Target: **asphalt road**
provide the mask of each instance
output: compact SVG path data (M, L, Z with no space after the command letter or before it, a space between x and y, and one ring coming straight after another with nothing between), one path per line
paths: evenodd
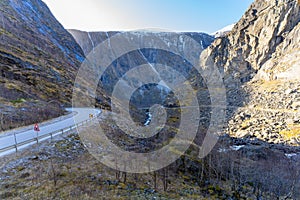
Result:
M69 128L70 127L75 125L75 122L78 123L88 120L91 117L88 115L92 114L96 117L101 111L97 109L89 108L69 108L68 111L73 111L74 114L69 116L69 117L61 119L61 118L54 119L53 122L47 123L44 125L40 125L39 127L40 131L38 133L39 136L46 135L52 132L60 131L60 130ZM37 137L37 133L33 130L35 125L31 125L23 128L21 128L25 130L21 131L18 131L18 133L16 133L16 139L14 136L14 132L15 134L16 130L11 130L7 132L6 132L2 137L0 132L0 149L2 149L10 146L15 144L15 138L17 142L17 143L21 143ZM9 151L2 152L1 151L0 156L6 155L15 151L16 150L7 150ZM33 144L28 144L23 146L23 148L31 145Z

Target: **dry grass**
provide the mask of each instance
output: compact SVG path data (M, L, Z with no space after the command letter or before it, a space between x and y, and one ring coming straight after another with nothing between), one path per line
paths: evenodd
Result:
M287 139L287 141L295 138L299 138L300 136L300 125L289 125L289 129L288 130L284 130L280 132L281 133L279 134L283 136L286 141Z
M262 90L266 91L267 92L274 92L278 90L278 86L282 85L282 81L278 80L274 80L270 81L261 81L260 86L259 84L259 89Z
M254 199L253 194L253 187L248 184L243 184L243 195L248 197L235 196L231 186L230 181L223 181L219 180L218 183L213 183L199 186L199 181L193 173L198 173L190 169L187 165L179 170L173 170L178 167L178 163L156 173L140 174L129 174L121 173L107 167L99 162L85 150L79 140L78 134L70 134L63 139L59 138L52 142L41 142L39 148L34 146L27 150L19 153L16 158L11 155L0 159L0 199L96 199L136 199L140 200L147 199L227 199L234 197L233 199ZM164 190L163 183L165 170L168 170L167 174L168 189ZM181 158L183 162L178 162L188 164L190 159L185 158ZM206 165L208 163L198 159L197 165L201 166L202 162ZM250 164L246 158L246 164ZM222 158L227 155L221 154ZM228 155L232 158L233 154ZM282 172L288 172L286 169ZM230 158L223 158L227 160ZM251 178L253 178L250 171Z
M168 175L169 183L168 191L164 191L163 186L162 177L158 172L157 177L157 189L154 191L153 173L143 174L128 174L124 180L125 174L120 172L120 176L116 179L116 172L100 163L80 146L74 151L74 144L67 141L78 139L76 135L70 135L68 140L63 140L40 147L38 153L36 149L19 154L17 163L11 159L3 164L9 168L0 171L0 178L5 177L10 177L1 179L0 189L0 198L3 199L111 199L109 200L119 199L204 199L199 193L200 189L189 176L182 174L177 175L171 173ZM5 160L1 160L0 165L1 166ZM52 146L51 148L46 146Z

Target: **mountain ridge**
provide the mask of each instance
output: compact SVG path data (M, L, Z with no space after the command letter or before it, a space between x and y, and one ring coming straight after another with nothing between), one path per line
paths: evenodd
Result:
M208 47L212 42L214 39L214 37L206 33L202 32L160 32L149 30L145 30L121 31L107 31L109 32L101 31L96 31L90 32L73 29L67 29L81 47L85 53L86 56L91 52L93 47L95 48L98 45L107 39L111 37L116 34L123 33L140 34L142 37L142 35L153 34L158 35L158 36L161 34L165 35L161 37L169 37L166 35L170 34L179 35L186 35L194 39L195 41L200 42L202 41L203 47L204 49Z

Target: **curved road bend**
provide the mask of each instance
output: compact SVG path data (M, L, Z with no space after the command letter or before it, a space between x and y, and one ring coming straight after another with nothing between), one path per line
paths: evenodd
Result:
M75 125L75 120L74 120L76 117L76 122L79 123L88 120L90 116L88 115L92 114L96 116L101 113L101 111L97 109L89 108L68 108L67 111L73 111L74 115L70 115L70 117L69 118L65 118L59 121L56 121L52 123L43 125L40 126L39 136L40 136L51 133L52 132L59 131ZM21 132L16 134L16 138L18 144L19 143L32 139L36 138L36 133L33 129L33 125L29 126L28 126L26 131ZM14 131L15 130L10 130L9 133L2 137L0 132L0 149L2 149L10 146L15 144ZM6 151L0 153L0 157L16 151L14 149ZM21 148L27 147L33 144L28 144ZM28 129L29 127L30 129L29 131Z

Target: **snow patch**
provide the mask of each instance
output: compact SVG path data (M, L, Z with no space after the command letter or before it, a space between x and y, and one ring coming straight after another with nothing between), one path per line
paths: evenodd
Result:
M144 124L144 126L148 126L150 123L152 119L152 115L149 111L148 114L147 112L148 118Z
M225 148L222 148L218 149L219 154L220 153L224 153L228 151L229 150Z
M295 153L291 153L289 154L285 154L286 157L290 159L291 158L295 156L297 156L297 154Z
M89 32L87 32L88 34L89 39L90 39L93 49L92 48L93 52L94 54L94 50L95 46L93 41L91 37Z
M213 33L210 34L214 36L217 37L221 37L225 35L232 30L235 24L230 24L232 25L229 25Z
M110 38L107 31L106 33L105 31L106 37L107 35L108 45L111 50L112 48L111 47Z
M234 151L237 151L244 147L246 145L232 145L234 146L230 146L230 149Z

